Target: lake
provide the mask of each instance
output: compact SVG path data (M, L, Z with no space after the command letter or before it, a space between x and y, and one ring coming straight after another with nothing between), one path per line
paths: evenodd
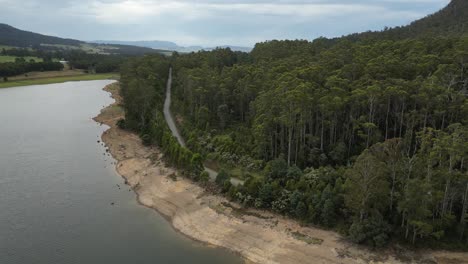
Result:
M98 124L91 119L104 107L114 102L102 88L113 81L105 80L0 89L0 263L5 264L102 263L143 263L243 263L239 257L224 249L212 248L189 239L174 230L168 222L155 211L139 205L134 194L115 171L113 159L106 154L105 147L98 143L100 136L107 128Z

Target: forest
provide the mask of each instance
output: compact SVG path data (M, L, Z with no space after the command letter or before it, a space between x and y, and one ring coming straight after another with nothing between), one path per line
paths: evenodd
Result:
M120 72L120 66L129 58L137 55L124 55L116 54L112 55L108 54L90 54L80 50L52 50L16 48L12 48L10 49L1 49L0 54L2 56L11 56L16 57L15 62L10 62L0 63L0 77L7 79L6 78L34 71L58 71L64 69L64 65L58 62L58 60L63 60L67 61L68 65L71 69L77 69L84 70L90 73L101 73ZM43 61L26 60L23 58L30 57L40 58Z
M132 60L123 67L121 83L126 118L120 122L123 127L138 131L146 143L161 146L172 164L182 168L195 180L204 179L200 163L215 164L220 171L216 183L223 194L244 206L273 211L299 220L304 223L338 231L352 241L372 247L381 247L395 241L416 247L432 247L468 250L468 37L464 34L431 35L391 38L384 32L374 37L304 40L270 41L257 44L251 53L233 52L229 48L188 54L174 54L170 58L154 55ZM170 67L174 69L173 110L189 149L181 149L168 132L162 114L166 78ZM233 175L246 180L244 185L232 186L228 180Z
M63 69L64 65L58 62L51 62L53 61L44 62L26 61L22 58L17 58L15 62L0 63L0 77L2 77L4 81L7 81L9 77L18 75L34 71L58 71Z

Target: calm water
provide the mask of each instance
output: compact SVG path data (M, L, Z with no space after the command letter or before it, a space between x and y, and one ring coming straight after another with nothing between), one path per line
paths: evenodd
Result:
M97 263L102 264L137 263L241 263L240 259L225 250L210 248L190 240L172 229L169 223L155 212L137 204L134 193L129 191L115 171L110 157L104 154L105 148L96 142L105 128L91 120L103 106L110 104L112 100L107 93L100 89L111 81L91 81L0 89L0 264L42 264Z

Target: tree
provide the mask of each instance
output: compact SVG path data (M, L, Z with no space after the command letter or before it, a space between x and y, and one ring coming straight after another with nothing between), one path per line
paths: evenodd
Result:
M276 159L269 162L265 168L265 173L269 178L274 179L279 179L284 178L287 176L288 172L288 166L286 161L281 157Z
M216 177L215 181L217 185L223 187L226 181L227 183L230 179L230 177L229 175L225 170L221 170Z
M333 227L336 222L337 215L336 211L337 211L335 202L336 196L337 195L333 193L331 185L327 185L327 186L323 191L321 197L321 213L320 217L321 221L322 224L328 227Z
M346 171L346 195L345 199L347 207L356 215L361 223L369 214L382 215L381 209L388 204L388 184L385 178L386 174L385 165L369 152L369 150L365 150L358 158L352 168Z
M390 228L388 224L384 221L382 217L372 217L361 222L353 222L349 230L349 235L350 239L356 243L362 243L372 247L381 247L387 244L389 240L389 236Z
M388 140L383 143L379 143L372 146L370 150L374 156L376 156L380 161L384 163L390 175L391 180L390 199L389 204L390 214L393 210L394 201L395 197L395 193L398 181L398 170L399 164L402 158L402 143L401 139L396 138Z
M208 183L210 179L208 172L204 171L202 172L201 173L199 179L201 183Z

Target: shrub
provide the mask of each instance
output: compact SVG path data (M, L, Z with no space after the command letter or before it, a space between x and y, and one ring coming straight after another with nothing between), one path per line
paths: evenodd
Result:
M148 134L144 134L141 136L142 142L143 144L147 146L151 145L151 138Z
M390 230L389 226L383 219L374 217L360 221L355 221L351 226L349 230L349 238L354 242L361 244L365 244L372 247L381 247L385 246L388 242L389 238L388 234Z
M218 174L215 180L215 182L218 186L223 187L225 182L230 180L230 176L229 175L225 170L221 170Z
M209 174L208 172L204 171L200 173L199 180L201 183L205 183L209 182L210 179Z
M125 119L122 118L117 121L117 126L121 129L126 129Z

